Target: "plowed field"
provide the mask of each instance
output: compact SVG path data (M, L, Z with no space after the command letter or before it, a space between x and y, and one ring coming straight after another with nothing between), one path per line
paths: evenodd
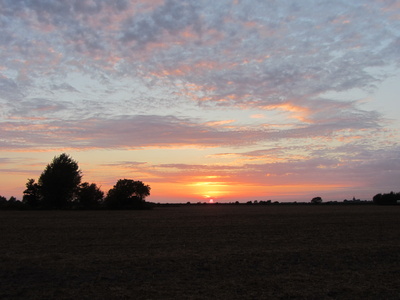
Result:
M400 206L348 205L266 205L204 205L198 206L190 205L178 207L158 207L149 211L0 211L0 299L400 299Z

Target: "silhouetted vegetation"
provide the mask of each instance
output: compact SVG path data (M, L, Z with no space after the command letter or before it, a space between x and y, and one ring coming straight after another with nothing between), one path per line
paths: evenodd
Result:
M34 209L39 208L41 200L40 192L39 190L39 186L35 181L34 179L28 179L28 181L26 184L26 190L24 190L23 195L23 203L27 205L29 208L33 208Z
M102 192L98 186L94 183L89 184L88 182L83 182L79 187L76 200L75 201L75 208L82 209L95 209L99 208L102 203L102 201L104 197L104 192Z
M110 209L138 209L149 208L149 204L144 199L150 195L150 186L146 185L142 182L129 179L119 179L117 183L109 192L104 200L104 194L95 183L81 182L82 176L82 172L79 168L78 163L65 153L64 153L59 156L54 157L53 161L46 166L37 183L32 179L28 179L23 195L23 201L19 205L27 209L99 209L103 208ZM0 208L16 207L11 203L3 204L4 200L0 200Z
M104 202L105 207L109 209L141 209L146 208L146 204L144 200L146 196L150 195L150 187L142 182L128 179L120 179L112 189L110 189Z
M25 206L22 202L18 200L13 196L11 196L7 201L7 198L3 196L0 196L0 209L5 210L21 210L25 208Z
M385 194L378 194L373 197L373 201L375 204L382 205L390 205L399 204L400 202L400 192L396 193L392 192Z
M61 209L70 208L73 200L76 198L81 180L82 176L77 162L64 153L59 156L54 158L52 162L47 166L41 175L38 182L40 194L40 203L43 208L50 209Z
M314 197L313 199L312 197L311 203L314 204L321 204L323 200L322 199L321 197Z

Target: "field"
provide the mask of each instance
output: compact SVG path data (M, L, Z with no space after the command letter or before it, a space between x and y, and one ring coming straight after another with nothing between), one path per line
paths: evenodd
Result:
M188 206L178 207L159 207L149 211L0 211L0 299L400 299L400 206L342 205L278 205L260 206L250 205L236 206L212 205Z

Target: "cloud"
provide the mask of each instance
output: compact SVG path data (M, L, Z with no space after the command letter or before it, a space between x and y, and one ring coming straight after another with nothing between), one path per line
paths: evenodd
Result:
M18 114L26 117L22 119L14 119L10 121L1 123L0 130L5 138L9 138L12 142L6 146L7 149L20 148L39 148L48 147L56 149L62 147L89 149L94 148L105 148L112 149L121 148L135 149L145 147L164 147L173 148L185 146L216 147L244 146L261 144L266 142L296 140L301 140L305 143L304 138L310 138L338 140L346 136L350 138L358 135L362 136L376 134L376 144L380 141L378 130L379 126L379 117L372 113L362 111L347 116L333 115L331 119L314 120L311 124L293 126L288 128L283 128L270 127L269 124L262 125L232 126L232 120L227 121L203 122L199 119L173 116L149 115L126 115L110 118L103 118L95 117L83 119L58 120L40 118L41 115L51 111L62 111L67 108L62 104L40 99L34 99L19 106Z
M242 105L260 107L268 105L278 105L296 98L313 98L329 91L344 91L355 88L371 89L383 79L369 71L370 68L390 66L398 60L398 37L394 31L398 21L391 19L391 11L385 8L385 4L369 1L362 5L342 1L322 3L311 1L300 4L295 2L271 3L242 1L235 4L231 1L220 1L211 5L211 1L178 1L170 0L153 4L121 1L71 1L63 3L39 1L3 1L4 29L4 44L9 45L12 39L12 51L6 51L4 56L30 58L30 69L39 74L47 72L43 65L57 70L76 69L84 72L101 73L109 78L125 74L128 69L134 72L130 75L152 77L156 80L167 80L169 84L179 82L194 84L202 89L193 98L209 105ZM24 34L17 36L13 32L22 25L29 33L29 38ZM53 30L44 29L43 25L51 26ZM6 65L11 65L11 61L6 59ZM382 26L382 20L386 20L386 26Z
M57 101L52 101L47 99L41 98L33 98L31 99L12 103L14 108L10 111L10 115L17 116L34 117L38 117L42 116L46 114L59 112L67 109L67 105L61 102Z
M14 101L22 97L23 95L19 90L18 84L13 80L8 78L3 77L0 77L0 89L2 92L2 99L10 101Z
M199 17L196 12L196 7L193 2L185 1L181 1L167 0L163 5L156 8L148 14L143 14L139 16L135 15L131 19L126 21L122 30L123 34L120 40L125 43L135 41L137 46L142 47L151 42L157 42L166 31L170 34L177 34L181 31L190 27L195 27L199 22Z
M255 135L260 136L260 133L242 130L219 130L213 126L209 126L196 123L189 119L170 116L137 115L139 116L122 116L116 119L92 119L69 121L54 121L50 120L33 125L24 121L3 123L0 129L9 138L16 141L18 136L25 137L17 147L54 147L91 148L120 148L163 147L178 147L194 145L209 147L214 147L220 145L231 145L247 143L254 143L256 139ZM10 143L9 148L14 146Z
M64 82L65 83L57 84L52 84L51 87L52 90L58 90L66 92L78 92L76 93L80 92L75 88L69 84Z

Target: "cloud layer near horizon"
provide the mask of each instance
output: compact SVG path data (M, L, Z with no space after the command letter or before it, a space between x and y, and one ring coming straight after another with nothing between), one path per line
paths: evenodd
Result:
M398 73L400 62L400 7L396 2L383 0L355 1L260 1L252 0L190 1L160 0L148 1L100 0L94 1L0 0L0 133L0 148L3 152L55 150L128 149L199 147L215 147L215 155L257 159L250 164L242 162L240 172L256 174L289 174L286 169L304 165L315 171L322 164L329 180L346 172L362 174L367 166L379 168L378 161L383 165L396 159L398 128L390 127L382 112L368 108L359 94L367 95L373 93L385 79ZM370 163L360 163L365 157L364 151L369 153Z

